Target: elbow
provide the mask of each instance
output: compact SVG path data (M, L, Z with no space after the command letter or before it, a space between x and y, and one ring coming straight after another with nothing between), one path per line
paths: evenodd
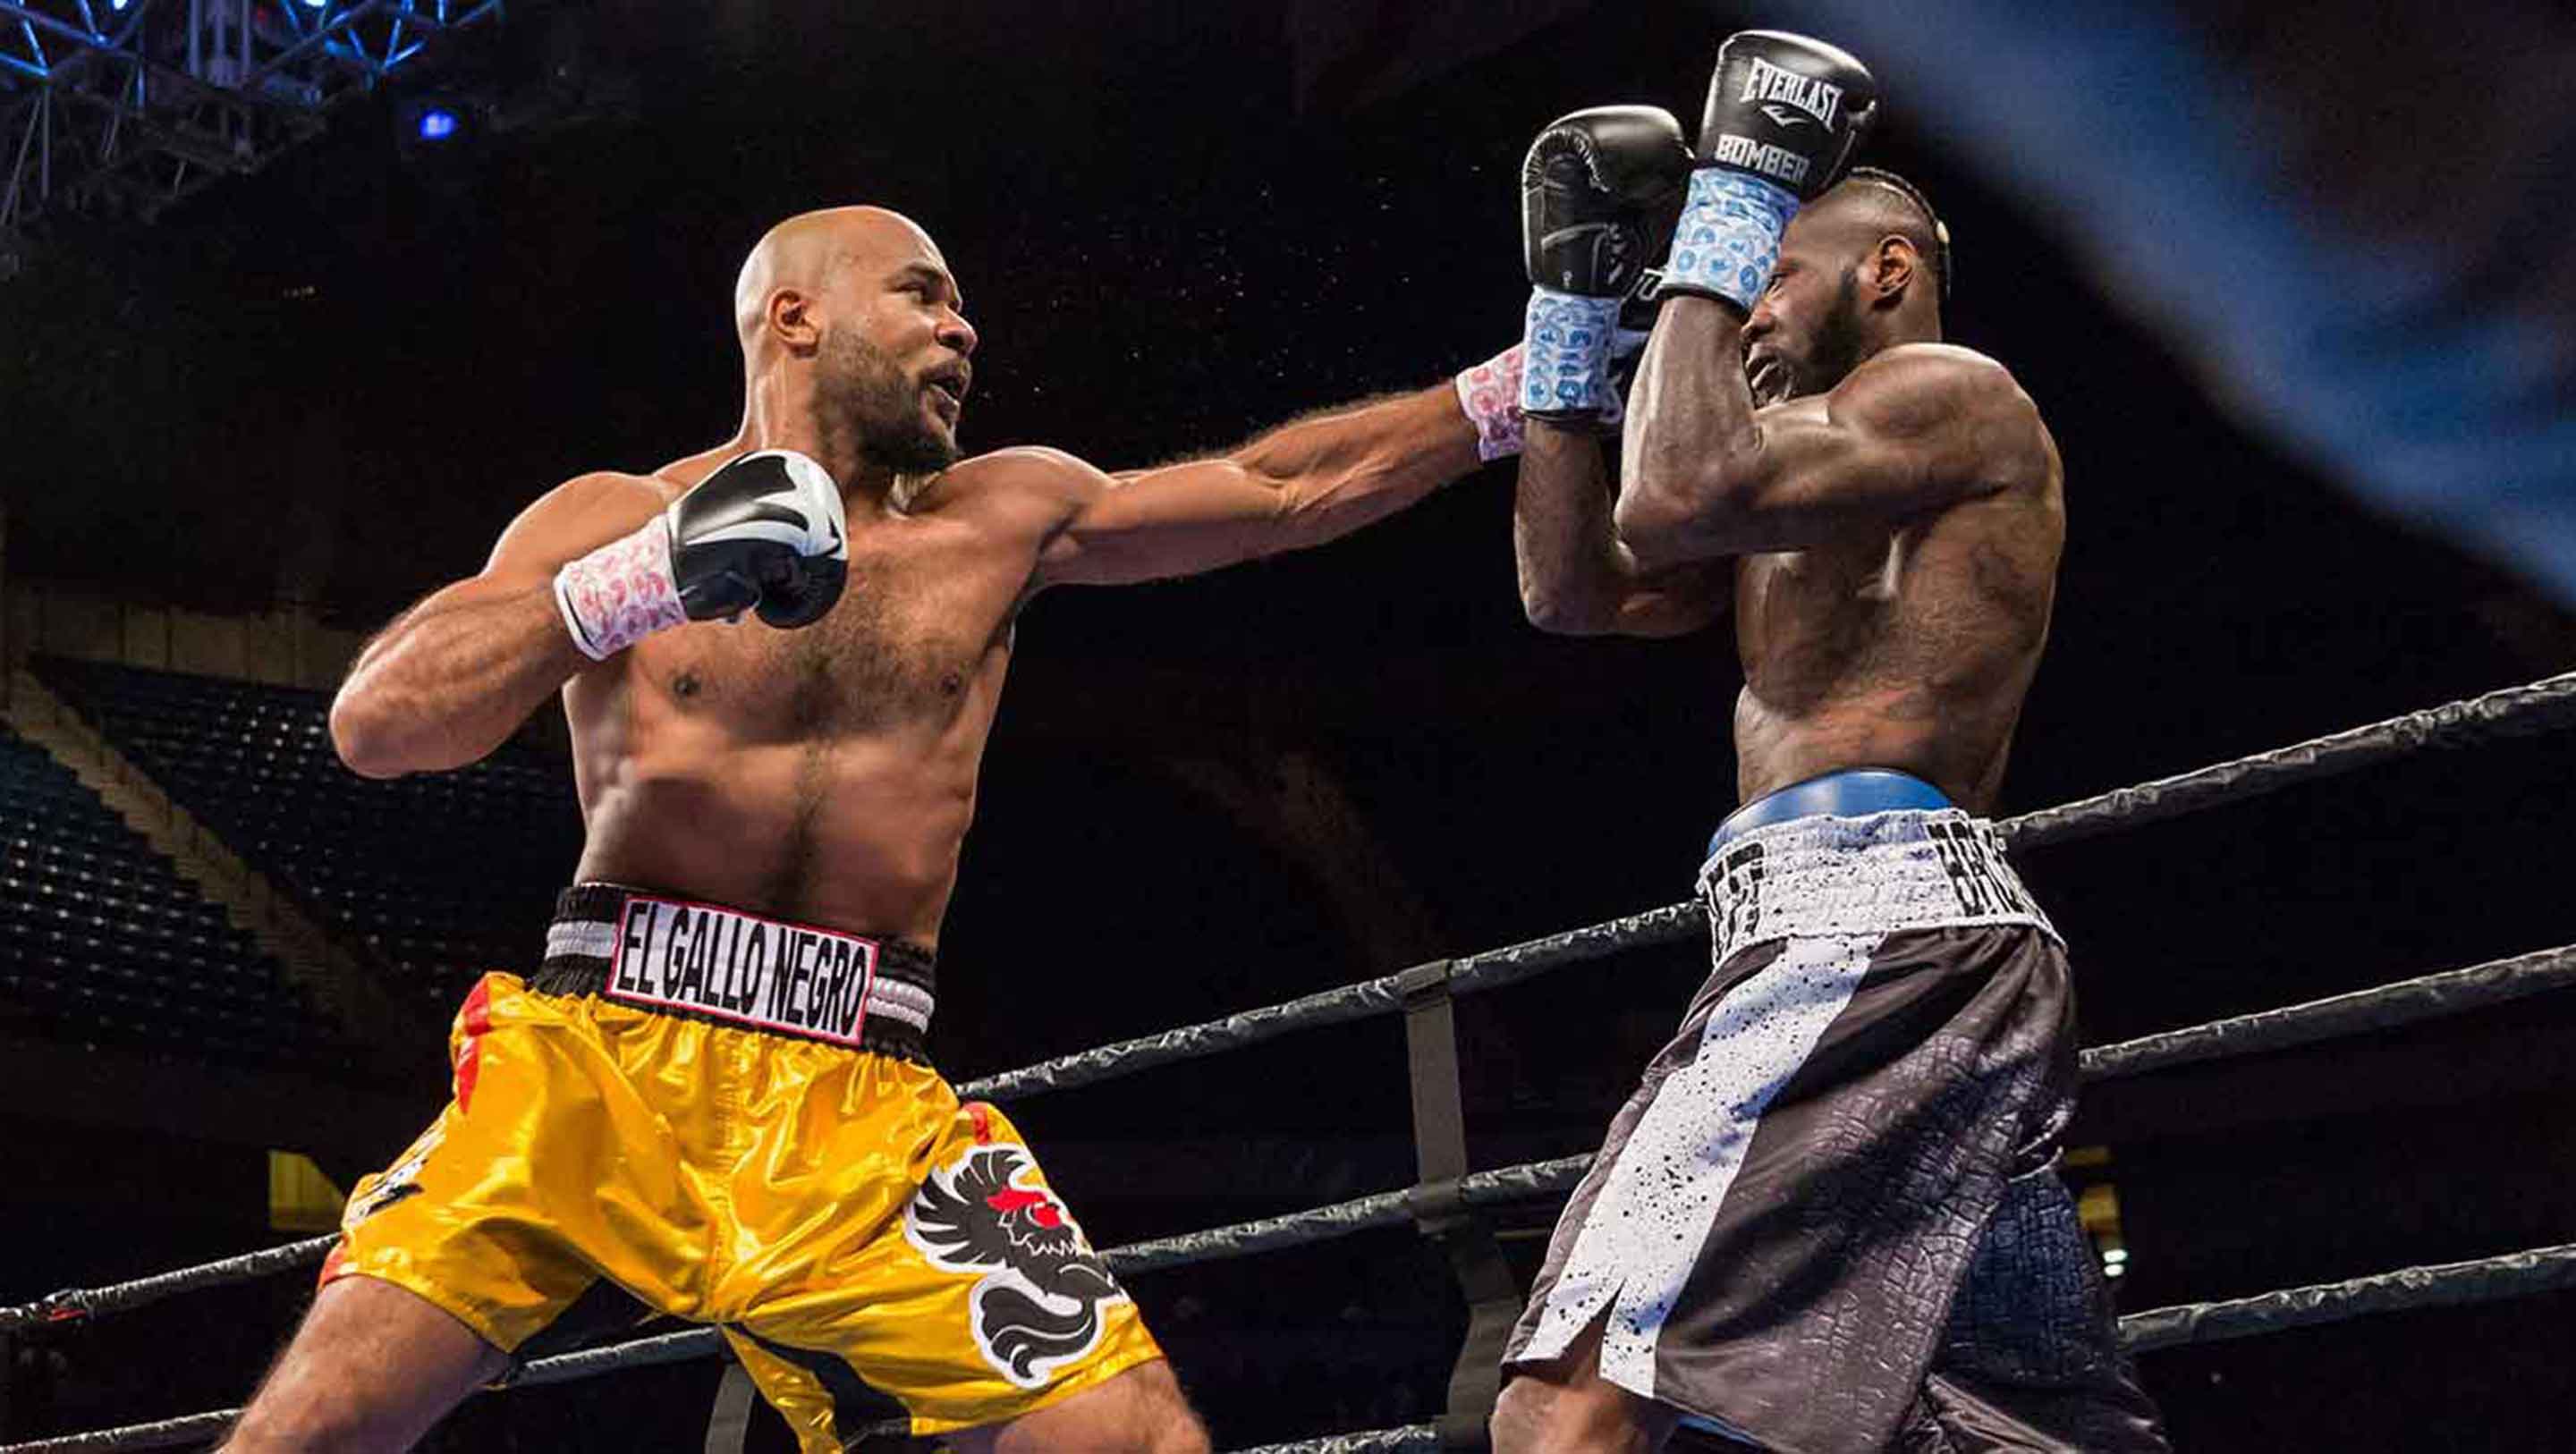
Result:
M342 763L359 776L375 779L395 778L414 770L414 765L405 761L393 714L370 694L344 688L332 704L328 723L335 750Z
M1623 496L1614 513L1613 526L1616 538L1642 571L1656 572L1709 554L1700 543L1706 516L1666 496L1640 493Z
M1607 633L1611 624L1611 613L1595 603L1560 594L1539 591L1525 586L1521 594L1525 616L1531 626L1548 634L1573 637L1597 636Z
M1615 536L1641 568L1652 572L1686 559L1685 538L1718 493L1708 481L1646 453L1625 482L1614 507L1612 524Z
M1623 491L1613 511L1613 533L1643 571L1653 572L1715 557L1742 553L1753 534L1752 503L1747 492L1721 475L1682 475L1640 478Z

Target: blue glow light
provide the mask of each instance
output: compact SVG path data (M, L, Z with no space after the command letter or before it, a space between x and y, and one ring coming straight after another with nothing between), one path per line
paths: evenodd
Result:
M440 141L451 137L458 129L458 118L454 112L443 107L433 107L422 111L417 122L417 134L424 141Z

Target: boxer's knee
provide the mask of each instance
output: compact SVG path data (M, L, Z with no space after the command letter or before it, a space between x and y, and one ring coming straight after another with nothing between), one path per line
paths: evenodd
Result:
M1585 1454L1648 1454L1663 1447L1679 1418L1673 1411L1639 1397L1601 1376L1598 1364L1598 1323L1561 1358L1522 1366L1511 1373L1487 1425L1496 1454L1559 1454L1563 1451L1581 1451Z
M1167 1361L1154 1360L1129 1369L1062 1402L1001 1425L963 1431L950 1438L961 1454L1167 1454L1209 1454L1210 1440L1190 1407Z
M1546 1447L1543 1438L1549 1393L1545 1385L1525 1376L1515 1376L1504 1387L1487 1424L1494 1454L1531 1454Z

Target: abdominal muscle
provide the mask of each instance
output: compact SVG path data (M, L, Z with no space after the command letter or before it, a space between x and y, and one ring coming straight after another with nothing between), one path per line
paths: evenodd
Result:
M911 732L802 741L747 743L731 740L718 724L664 720L636 749L580 764L588 839L577 877L699 899L791 921L935 946L974 806L975 771L983 734Z
M1931 689L1915 684L1861 688L1808 704L1795 715L1766 703L1750 685L1739 695L1735 715L1739 800L1745 804L1780 788L1840 770L1878 767L1905 772L1935 785L1957 805L1981 812L1992 806L2019 706L2017 695L2001 708L1973 700L1943 704Z

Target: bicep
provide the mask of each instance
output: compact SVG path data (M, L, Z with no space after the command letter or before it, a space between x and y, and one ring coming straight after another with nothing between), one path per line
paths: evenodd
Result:
M1858 530L1882 528L2005 487L2038 437L2035 410L1999 366L1944 356L1872 360L1827 394L1765 409L1756 419L1752 447L1706 462L1696 483L1622 510L1621 529L1652 559L1794 550L1825 544Z
M1938 468L1938 458L1923 439L1890 434L1867 418L1834 417L1829 409L1765 423L1758 456L1747 473L1743 503L1751 513L1775 517L1794 534L1803 526L1890 520L1948 503L1953 481Z
M1822 399L1820 408L1787 416L1765 434L1766 472L1779 507L1881 522L1940 508L1999 486L2040 437L2036 410L2004 369L1979 355L1937 347L1896 352L1865 364Z

